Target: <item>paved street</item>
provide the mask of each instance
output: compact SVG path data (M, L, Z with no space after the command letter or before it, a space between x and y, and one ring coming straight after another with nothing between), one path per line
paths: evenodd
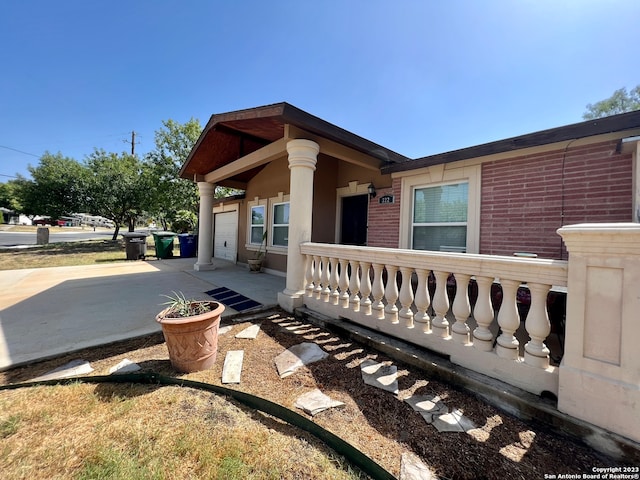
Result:
M52 227L50 230L49 243L80 241L92 239L110 239L113 234L113 230L96 230L95 232L89 228L85 230L68 230L63 227ZM26 245L36 245L36 232L18 232L0 231L0 247L14 247Z

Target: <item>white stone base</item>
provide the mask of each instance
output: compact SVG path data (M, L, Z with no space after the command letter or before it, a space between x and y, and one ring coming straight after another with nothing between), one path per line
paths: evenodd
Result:
M211 263L205 263L203 264L197 263L195 264L194 265L194 271L209 271L214 270L217 268Z
M563 364L560 371L558 410L570 415L619 434L640 443L640 416L638 410L640 403L640 386L597 375L587 371L567 366Z
M303 306L303 294L289 294L284 291L278 293L278 302L279 306L289 313L293 313L295 309Z

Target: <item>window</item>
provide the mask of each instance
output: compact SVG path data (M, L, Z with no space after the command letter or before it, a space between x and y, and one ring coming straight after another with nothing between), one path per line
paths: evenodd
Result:
M412 234L412 248L424 250L459 252L467 252L467 220L469 184L465 182L431 187L415 188L413 196Z
M288 237L289 215L290 205L288 201L283 203L277 203L273 204L273 210L272 239L271 244L275 246L288 246Z
M265 205L259 205L257 206L251 206L250 244L261 244L265 230Z

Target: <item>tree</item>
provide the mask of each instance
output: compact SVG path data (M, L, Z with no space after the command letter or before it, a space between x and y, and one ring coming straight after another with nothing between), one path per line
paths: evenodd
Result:
M20 195L21 184L26 180L23 177L19 176L14 180L9 180L8 182L0 184L0 207L4 207L17 213L22 213L22 203Z
M88 184L88 200L92 213L102 216L114 222L115 228L112 240L116 240L118 235L120 226L126 223L129 231L134 231L136 218L142 214L147 194L150 188L149 183L150 176L148 166L137 157L126 153L118 154L108 153L103 150L95 150L86 160L87 167L90 173Z
M147 154L145 161L149 164L151 189L145 205L150 214L156 217L166 231L168 224L174 220L177 212L183 210L197 213L199 197L197 187L192 181L180 178L178 172L198 138L202 129L198 120L192 118L188 122L181 124L170 119L162 122L163 127L155 132L155 149Z
M53 154L46 152L40 159L38 166L28 168L34 181L19 179L19 186L23 212L28 215L43 215L54 219L82 211L86 206L87 171L84 165L69 157L64 157L61 153Z
M175 220L178 211L188 211L197 214L199 202L199 194L196 184L190 180L181 178L177 175L200 135L202 128L198 120L191 118L188 122L181 124L171 119L162 122L163 126L155 132L155 149L147 154L145 160L151 167L151 189L147 200L146 207L150 214L160 221L166 231L169 224ZM236 190L224 187L216 187L215 197L220 198L236 193Z
M611 97L586 106L587 110L583 115L583 119L587 120L604 117L636 110L640 110L640 85L638 85L628 93L626 88L622 88L615 91Z

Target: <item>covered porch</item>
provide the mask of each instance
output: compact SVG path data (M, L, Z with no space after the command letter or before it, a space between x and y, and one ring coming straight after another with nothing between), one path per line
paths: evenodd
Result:
M246 190L246 202L261 202L250 193L257 174L271 164L284 163L289 172L285 189L280 182L275 191L290 205L286 248L271 246L284 262L285 288L278 292L278 304L290 313L303 306L339 321L356 323L447 356L453 363L537 395L550 395L558 399L558 410L635 442L640 442L640 359L636 345L640 335L638 285L640 281L640 227L636 224L587 224L562 227L558 232L569 252L569 261L341 245L335 193L318 190L319 158L325 162L322 178L332 166L347 164L365 170L380 184L385 181L379 166L408 161L403 157L285 104L212 117L180 174L197 182L201 193L199 258L194 268L199 271L213 268L212 257L213 240L212 209L214 185L232 186ZM562 361L554 363L548 345L552 330L548 309L549 292L566 292ZM528 313L519 312L519 292L525 290L530 298ZM317 213L324 208L334 211L328 224L318 223ZM354 193L365 193L369 182L360 180L350 185ZM616 408L609 407L611 398L616 398Z

